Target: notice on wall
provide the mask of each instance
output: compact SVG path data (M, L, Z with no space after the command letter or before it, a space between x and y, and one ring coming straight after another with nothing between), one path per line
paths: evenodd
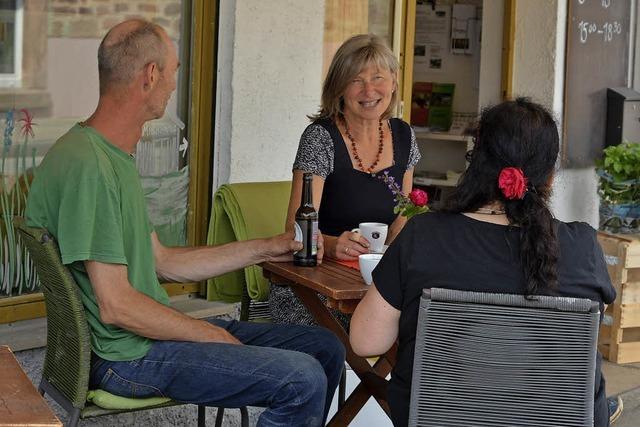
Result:
M435 8L430 4L422 4L418 3L416 7L416 30L414 50L414 58L415 64L424 64L424 67L430 71L442 71L444 67L443 61L445 60L449 43L451 6L436 6Z

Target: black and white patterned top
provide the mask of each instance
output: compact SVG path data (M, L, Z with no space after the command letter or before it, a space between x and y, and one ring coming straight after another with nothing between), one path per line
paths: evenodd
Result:
M297 153L293 166L293 170L302 170L306 172L310 172L325 179L333 172L335 155L334 142L328 130L320 124L313 123L306 128L301 136ZM411 127L411 134L409 158L405 169L410 169L416 165L420 159L421 155L417 145L415 133Z
M330 120L318 120L306 128L301 138L293 169L310 172L325 179L319 213L319 229L326 235L339 236L342 232L351 230L364 221L385 223L390 225L398 215L394 213L395 202L393 194L379 177L354 168L344 141L335 123ZM393 142L394 164L382 170L391 176L401 185L405 172L414 167L420 158L414 132L408 124L398 119L389 119ZM272 285L269 300L272 320L277 323L315 324L310 314L288 287ZM349 318L337 312L333 314L347 327Z

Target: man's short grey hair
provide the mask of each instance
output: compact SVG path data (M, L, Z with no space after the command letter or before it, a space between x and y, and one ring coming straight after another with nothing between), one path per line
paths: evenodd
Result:
M134 20L139 25L131 31L116 35L112 34L113 29L109 31L100 44L98 51L98 63L100 94L104 93L111 85L127 84L132 81L136 73L143 69L149 63L155 62L161 71L165 68L167 48L162 35L163 31L160 26L144 20Z

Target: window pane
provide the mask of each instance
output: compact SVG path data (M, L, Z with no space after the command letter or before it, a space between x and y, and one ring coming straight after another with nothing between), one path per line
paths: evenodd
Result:
M16 14L9 9L23 5L22 19L15 25L21 25L23 42L22 58L16 65L22 72L19 88L5 85L0 92L0 126L4 135L0 174L0 195L21 194L23 198L5 199L0 207L1 213L23 214L27 184L33 175L33 167L37 165L55 141L76 123L89 117L97 106L98 88L97 51L101 40L109 29L119 22L136 17L146 19L163 27L176 45L180 54L190 41L181 39L183 23L182 9L189 0L104 0L91 2L62 0L25 0L21 2L0 0L0 58L3 67L0 73L8 69L13 41L9 39ZM164 118L149 123L137 148L136 159L148 204L150 217L161 239L165 244L179 244L185 241L189 173L186 152L179 152L184 134L179 122L187 120L178 113L187 109L179 107L179 102L188 95L179 91L189 86L180 81L186 78L189 67L182 58L178 78L178 89L171 98ZM3 215L0 221L0 297L28 292L35 289L34 279L27 274L29 266L16 264L12 269L6 269L20 249L7 244L12 240L9 215ZM33 117L34 137L20 133L22 109L29 110Z
M16 20L16 0L0 0L0 74L13 74L15 71L15 62Z

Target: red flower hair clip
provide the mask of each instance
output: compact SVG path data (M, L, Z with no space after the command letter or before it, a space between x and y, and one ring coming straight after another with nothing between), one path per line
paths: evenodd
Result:
M528 179L524 176L522 169L513 167L506 167L501 170L498 179L498 186L506 199L511 200L517 199L522 200L527 192Z

